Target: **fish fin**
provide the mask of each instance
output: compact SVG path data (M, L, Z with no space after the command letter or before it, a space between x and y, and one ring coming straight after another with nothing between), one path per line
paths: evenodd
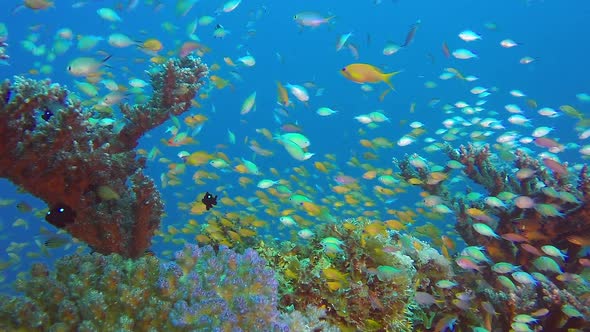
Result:
M393 72L390 73L382 74L382 81L386 83L391 89L395 91L395 89L393 85L392 85L390 81L391 77L392 77L402 72L402 70Z

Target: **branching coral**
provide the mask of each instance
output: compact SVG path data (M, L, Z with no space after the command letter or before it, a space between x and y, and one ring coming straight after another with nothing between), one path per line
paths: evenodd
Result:
M429 201L439 205L431 206L434 210L441 205L453 212L456 218L455 228L464 241L471 246L483 246L493 263L512 263L523 271L517 283L520 290L510 289L510 293L513 298L519 294L529 294L534 307L526 308L506 300L487 296L504 319L499 318L495 325L510 328L512 318L526 310L553 308L539 324L548 329L569 326L586 326L572 323L574 317L566 317L560 305L555 308L555 301L541 292L532 290L545 289L554 280L563 287L553 287L553 291L559 294L560 303L566 302L583 315L589 314L579 302L571 300L575 297L564 281L579 283L575 276L583 269L579 254L590 238L590 210L587 199L590 195L589 176L585 165L577 176L564 164L546 157L537 160L519 149L514 152L512 162L503 161L490 151L489 146L461 146L458 150L447 145L444 149L453 163L443 170L444 178L450 178L453 172L461 172L476 184L482 186L488 193L479 199L467 199L465 195L450 195L451 185L445 181L440 181L434 186L428 183L429 171L413 166L408 157L397 162L401 176L407 180L420 179L413 182L432 195ZM512 282L506 277L502 287L497 273L487 266L478 266L479 274L489 286L501 288ZM550 257L540 249L568 252L567 257L563 256L564 262L559 264L560 258ZM484 225L490 230L478 231L474 224Z
M75 237L87 243L96 251L103 253L118 253L127 257L138 257L149 247L151 237L159 225L164 206L152 180L143 175L142 170L145 166L145 160L138 159L134 150L140 137L149 130L159 125L172 115L177 115L189 109L191 100L202 85L202 81L207 74L207 67L194 57L186 57L179 60L171 60L150 72L154 93L147 104L132 106L122 105L121 110L125 117L122 129L117 133L111 127L93 125L91 120L92 111L83 107L80 102L73 99L65 88L47 81L35 81L16 76L13 82L5 81L0 87L0 176L8 179L48 204L51 213L46 219L57 227L65 229Z
M11 330L17 328L29 330L144 331L200 330L237 331L283 331L289 329L281 320L277 305L277 283L273 273L254 250L248 250L242 255L222 246L217 253L210 247L187 246L176 254L176 261L171 263L160 263L156 257L146 256L133 261L117 255L104 256L99 254L70 256L59 260L55 272L50 272L44 265L38 264L32 268L29 281L22 275L17 282L17 290L24 292L25 297L0 297L0 328Z

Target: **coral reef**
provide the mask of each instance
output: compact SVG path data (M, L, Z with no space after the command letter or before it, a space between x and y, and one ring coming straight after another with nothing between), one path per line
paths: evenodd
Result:
M401 176L407 181L419 186L430 195L425 197L424 204L434 210L444 213L453 212L456 219L455 228L467 245L479 248L490 257L483 260L472 259L463 254L457 258L457 263L477 272L480 287L474 289L475 293L488 300L498 314L489 318L489 324L506 330L519 321L511 321L519 314L545 309L550 309L538 318L537 324L543 329L572 328L590 328L589 324L570 312L574 310L582 317L590 317L586 305L574 299L578 296L582 296L587 290L579 273L584 269L582 247L590 243L590 210L587 203L590 193L590 177L586 166L582 167L577 177L565 164L545 156L539 160L531 157L521 150L515 150L512 155L504 154L502 160L485 145L480 146L470 145L454 149L449 144L443 148L451 160L445 167L436 166L430 169L412 161L419 157L415 155L396 161ZM472 189L467 185L465 194L451 193L452 184L445 180L451 178L453 172L460 172L487 191L487 195L472 194ZM500 297L485 293L481 285L494 289L505 290ZM474 272L467 272L457 277L463 279ZM512 279L504 275L511 272ZM527 301L519 301L526 296ZM553 295L549 297L548 288Z
M132 106L120 105L124 118L117 120L123 126L119 130L107 125L96 125L97 121L104 119L105 114L93 114L92 110L84 108L65 88L48 81L36 81L16 76L13 82L5 81L0 87L0 177L7 178L25 190L45 201L50 208L46 220L57 227L65 229L75 237L87 243L96 251L102 253L117 253L127 257L138 257L149 247L151 237L159 225L163 208L163 204L152 180L143 175L142 170L145 166L145 160L138 158L134 150L140 137L149 130L161 124L172 115L178 115L189 109L191 99L195 96L208 72L207 67L197 58L191 56L181 59L174 59L154 68L150 72L154 96L145 104Z
M17 290L22 291L26 297L0 297L0 328L45 331L163 331L180 330L239 331L287 331L288 327L281 319L277 306L277 282L272 272L254 250L248 250L243 254L238 254L228 248L220 247L218 253L210 246L200 248L193 245L186 245L184 250L177 252L175 262L162 263L154 256L145 256L133 261L115 254L106 256L96 253L88 255L74 255L58 260L55 272L50 272L44 265L38 264L32 268L29 281L22 275L17 282Z
M287 314L283 313L281 316L284 321L289 325L291 331L310 332L316 331L329 332L337 332L341 331L340 329L326 320L327 318L326 313L324 309L309 305L303 312L295 310Z
M307 244L283 244L282 248L276 245L258 245L257 250L277 271L280 284L281 307L304 311L310 305L326 309L327 321L343 329L358 329L366 331L388 330L393 331L413 331L411 306L417 286L422 284L421 280L427 276L432 283L440 279L452 278L453 272L447 260L426 244L412 237L388 230L385 223L364 218L344 220L336 223L320 224L314 229L315 236L309 239Z

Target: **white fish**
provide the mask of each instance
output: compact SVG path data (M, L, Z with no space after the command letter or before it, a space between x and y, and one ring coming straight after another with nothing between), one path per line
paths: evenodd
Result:
M288 227L291 227L297 225L296 221L290 216L283 216L279 219L282 224Z
M530 126L529 122L531 120L519 114L516 114L511 116L508 119L509 122L516 125L526 125Z
M537 111L540 115L552 118L560 116L560 113L559 113L552 108L547 107L543 107L545 108L542 108Z
M76 76L83 76L83 77L92 75L97 73L102 66L111 56L110 55L101 61L95 59L90 57L80 57L73 60L68 64L67 70L71 75Z
M536 128L531 135L531 136L536 137L536 138L545 136L553 130L555 128L550 127L542 126Z
M464 41L469 42L482 39L480 35L471 30L465 30L458 34L460 39L461 39Z
M505 48L511 48L519 45L514 41L511 39L505 39L500 42L500 45Z
M472 225L475 231L480 234L484 236L490 237L499 238L499 235L494 232L495 231L491 229L491 227L486 224L482 223L476 223Z
M522 109L517 105L513 104L508 104L504 106L506 107L505 108L508 112L513 113L523 113Z
M97 10L97 14L103 19L108 21L115 22L122 21L121 17L113 10L109 8L101 8Z
M363 114L364 115L360 115L353 118L363 124L369 124L373 122L373 121L370 117L370 116Z
M415 138L411 136L405 135L404 136L400 138L397 142L397 145L400 146L406 146L412 144L414 141L415 143Z
M527 95L522 92L522 91L514 89L510 91L510 94L515 97L524 97Z
M338 112L327 107L321 107L316 110L316 114L320 115L321 116L329 116L334 114Z
M110 45L114 47L120 48L124 48L135 44L137 43L134 41L129 37L121 33L114 33L110 35L109 36L107 40L109 44Z
M473 94L478 95L479 95L487 91L489 89L482 87L478 86L473 88L469 91Z
M387 43L382 52L384 55L389 56L394 54L398 52L401 48L402 47L398 45L393 43ZM449 74L451 74L450 72Z
M415 121L411 123L410 122L409 126L414 129L417 129L423 127L424 125L423 123L418 121Z
M472 51L465 49L457 49L456 51L455 49L452 53L453 56L458 59L465 60L473 58L477 58L477 55L472 52Z
M310 239L315 234L309 229L303 229L298 232L298 236L303 239Z
M298 85L286 84L285 87L300 101L305 103L309 101L309 94L306 88L302 86Z
M237 61L243 63L245 66L250 67L254 66L256 64L256 60L255 59L252 55L248 54L248 55L238 58Z
M274 181L274 180L267 179L263 179L258 182L257 187L261 189L267 189L275 185L275 184L279 184L281 182L278 180Z
M223 5L222 10L223 12L228 13L233 11L240 5L241 1L242 0L229 0Z
M585 130L581 133L579 134L578 138L582 140L586 139L586 138L590 137L590 129L587 129Z

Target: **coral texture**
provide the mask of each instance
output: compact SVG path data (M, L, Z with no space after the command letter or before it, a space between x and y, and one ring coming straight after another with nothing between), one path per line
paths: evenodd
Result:
M436 175L441 181L433 181L433 171L415 166L411 160L417 155L409 156L396 162L401 171L400 175L408 181L412 180L430 195L425 198L426 203L436 201L432 209L443 208L454 213L456 218L455 229L468 246L485 250L490 259L472 268L478 271L479 286L471 288L483 299L487 299L499 314L488 317L487 322L503 329L510 329L511 319L521 313L549 309L537 324L545 330L553 330L559 328L590 328L580 317L588 317L587 304L575 299L584 294L587 287L580 287L580 274L584 268L580 255L590 236L590 221L588 201L590 194L590 179L586 165L576 174L563 163L546 157L536 160L521 150L515 150L510 160L502 160L490 150L489 145L467 145L454 149L448 144L444 149L454 166L449 165ZM464 195L459 194L446 179L450 179L458 169L488 193L480 199L468 199L472 189L467 185ZM515 266L521 278L513 277L519 286L514 285L510 279L493 269L494 263L499 263L505 266ZM560 260L545 254L540 249L549 245L560 253L567 252ZM472 284L475 279L464 274L462 285ZM485 291L485 287L507 289L507 293ZM557 284L549 280L556 278ZM464 324L465 318L457 324Z
M183 251L176 252L176 262L162 263L154 256L147 256L134 260L126 259L116 254L107 256L99 254L69 256L58 261L55 272L50 272L45 265L38 264L33 267L29 279L22 275L17 282L17 290L24 292L24 297L0 297L0 328L12 330L16 328L40 331L203 331L288 331L288 326L282 322L277 307L277 282L272 271L254 250L248 250L243 254L238 254L225 247L220 247L217 252L210 246L200 248L192 245L186 245Z
M117 120L123 126L118 130L108 126L92 124L105 115L97 115L89 122L94 113L75 100L65 88L48 81L37 81L15 76L13 83L6 81L0 85L0 177L7 178L20 187L48 203L51 216L45 218L55 226L66 230L75 237L87 243L96 251L102 253L118 253L127 257L138 257L149 247L151 238L158 227L163 209L163 204L152 180L144 175L145 160L138 158L134 150L140 137L149 130L161 124L172 115L178 115L188 110L208 71L198 58L188 56L179 60L170 60L150 71L154 96L145 104L132 106L122 105L121 110L125 118Z

